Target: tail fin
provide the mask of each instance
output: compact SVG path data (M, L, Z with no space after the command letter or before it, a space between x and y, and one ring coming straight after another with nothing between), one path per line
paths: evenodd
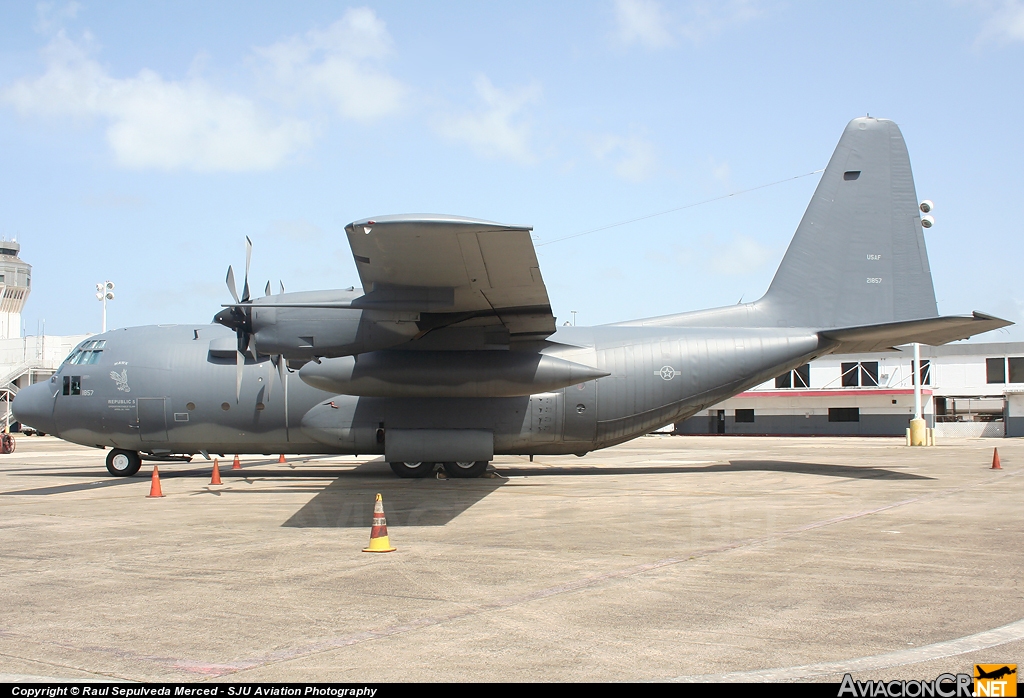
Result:
M756 305L776 325L824 328L862 326L936 317L937 309L908 152L900 130L893 121L864 117L849 122L766 294Z

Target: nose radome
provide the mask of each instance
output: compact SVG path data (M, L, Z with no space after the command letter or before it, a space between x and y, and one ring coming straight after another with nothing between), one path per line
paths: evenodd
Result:
M20 389L15 398L12 408L15 419L23 425L32 427L39 431L46 433L58 433L53 417L53 397L50 384L46 382L33 384Z

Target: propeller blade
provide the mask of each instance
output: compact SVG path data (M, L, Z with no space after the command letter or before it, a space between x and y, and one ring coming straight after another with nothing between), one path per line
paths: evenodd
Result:
M271 283L268 279L265 289L265 296L270 296L271 294Z
M285 422L286 440L290 438L288 434L289 427L288 404L288 394L287 371L286 358L282 355L278 355L278 369L283 387L283 397Z
M236 404L240 402L240 395L244 364L244 354L240 351L236 351Z
M248 236L246 236L246 261L244 282L243 291L243 296L240 302L246 302L250 300L248 278L251 260L252 248L252 243Z
M282 280L281 282L279 279L280 289L280 293L283 294L285 293L285 287Z
M239 302L239 298L237 293L235 281L232 267L229 265L226 278L226 282L230 293L235 302L237 303Z
M271 396L273 383L274 371L275 366L274 363L275 357L270 356L269 369L266 385L265 403L269 405Z

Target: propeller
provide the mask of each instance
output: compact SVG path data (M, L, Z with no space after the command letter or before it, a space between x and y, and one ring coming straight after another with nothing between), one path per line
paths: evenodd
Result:
M251 261L252 245L250 238L246 235L246 262L242 297L238 296L233 268L229 265L225 281L229 291L237 306L224 309L215 315L214 321L236 331L238 343L236 353L236 404L240 401L241 385L246 351L250 349L251 338L253 333L251 302L248 278ZM251 353L256 361L256 354L254 346Z
M237 338L236 361L236 403L240 402L240 396L246 351L250 352L254 360L259 361L258 355L252 341L253 332L251 299L248 279L252 253L252 241L246 236L246 261L242 295L239 298L233 268L229 265L225 281L230 294L236 305L222 310L215 315L214 321L235 331ZM271 364L277 366L283 388L287 430L287 414L288 400L287 377L288 370L285 357L281 354L271 358ZM269 402L273 380L268 380L265 400ZM271 296L271 283L268 279L265 289L265 296ZM279 281L281 295L285 292L283 281Z

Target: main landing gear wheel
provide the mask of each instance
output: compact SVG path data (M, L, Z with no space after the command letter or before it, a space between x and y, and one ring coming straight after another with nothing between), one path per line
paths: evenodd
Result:
M435 463L431 462L391 462L389 464L394 473L401 478L421 478L429 476L433 472Z
M141 466L141 458L138 452L119 449L113 449L108 454L106 460L106 466L108 471L111 475L125 477L135 475L139 470Z
M442 465L447 475L452 478L473 478L482 476L486 471L488 461L476 461L474 462L444 462Z

